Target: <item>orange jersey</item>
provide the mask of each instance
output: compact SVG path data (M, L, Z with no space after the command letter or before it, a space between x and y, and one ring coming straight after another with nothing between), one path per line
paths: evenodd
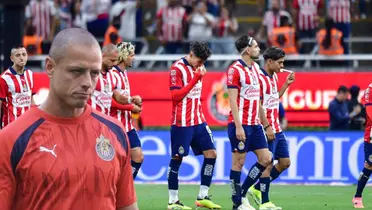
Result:
M115 119L95 111L88 105L82 115L76 118L58 118L50 115L38 108L32 108L18 119L0 131L0 206L0 210L20 209L36 210L71 209L92 210L99 209L112 210L130 205L136 202L136 196L133 182L128 139L120 122Z

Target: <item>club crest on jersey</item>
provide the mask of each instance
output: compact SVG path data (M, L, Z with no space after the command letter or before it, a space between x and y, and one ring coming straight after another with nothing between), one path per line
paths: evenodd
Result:
M106 138L101 134L101 136L100 137L96 139L96 144L95 149L97 154L101 159L106 161L110 161L114 158L115 154L115 151L113 147L110 142L110 140Z
M28 92L28 89L27 84L23 84L23 92Z
M184 151L185 152L183 147L181 145L178 150L178 153L182 155L183 153L184 155Z

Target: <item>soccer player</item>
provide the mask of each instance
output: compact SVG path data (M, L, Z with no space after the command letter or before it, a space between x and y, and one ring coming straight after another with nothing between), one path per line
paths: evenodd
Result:
M180 59L173 64L170 70L170 81L169 81L172 99L172 108L171 145L172 156L168 170L168 180L169 198L168 209L192 209L182 204L178 197L178 173L183 158L189 154L189 147L191 146L195 155L204 155L204 160L201 171L201 186L195 204L199 207L203 207L211 209L220 209L220 206L212 202L208 194L211 183L215 163L217 155L212 134L210 129L206 123L201 107L202 77L206 74L206 70L203 64L211 54L208 44L204 42L192 42L190 45L190 53L186 56Z
M26 49L21 45L15 45L11 50L11 56L10 58L13 63L13 65L3 72L0 78L0 100L2 101L0 104L0 109L1 123L0 127L4 127L15 120L27 111L34 103L33 99L34 91L34 81L33 74L31 70L25 67L28 57Z
M258 180L262 173L272 161L272 157L268 147L267 140L264 131L265 129L269 137L274 135L273 131L265 116L264 110L260 103L260 86L259 81L260 67L253 61L259 58L260 53L260 49L256 41L251 37L244 35L239 38L235 43L236 48L241 55L241 58L232 64L227 71L227 84L231 111L229 115L228 134L230 140L232 153L232 167L230 173L232 192L233 209L244 210L253 210L254 208L250 205L246 195L249 188ZM240 185L241 171L245 162L246 152L253 151L259 160L250 169L243 185ZM264 126L262 128L261 121Z
M0 187L0 209L5 210L16 209L79 209L138 210L131 170L128 141L123 127L120 122L93 109L87 103L93 93L100 73L102 58L100 47L94 36L85 30L77 28L70 28L60 31L53 41L46 62L46 71L50 81L50 92L45 102L38 107L32 108L17 120L0 131L0 143L3 147L0 151Z
M278 210L283 209L274 205L269 199L269 195L270 183L276 179L281 173L289 167L290 162L288 146L286 138L281 129L279 119L279 99L285 92L289 86L289 85L293 83L295 79L294 73L289 74L284 85L278 91L278 77L277 75L284 66L284 62L285 52L281 49L277 47L269 47L264 51L263 55L265 62L264 69L261 69L260 81L261 89L262 105L264 109L269 123L275 134L275 139L269 139L268 148L278 162L274 167L271 163L263 173L256 185L252 185L249 190L249 194L252 195L260 210Z
M102 65L100 73L98 76L98 80L96 88L92 95L91 99L88 103L95 109L105 114L110 115L111 104L113 99L120 104L129 104L133 102L138 103L140 99L137 97L132 99L131 97L120 93L120 92L117 88L117 76L115 76L113 72L109 71L117 64L118 60L118 50L116 46L112 44L108 44L102 48Z
M129 139L131 151L131 162L133 174L133 178L135 179L141 166L144 159L143 153L141 147L141 142L136 130L132 124L132 113L137 114L141 112L141 107L135 104L125 105L121 106L115 103L114 99L112 104L111 115L116 118L123 123L125 129L127 133ZM130 87L129 80L127 74L127 68L132 67L132 64L135 58L135 49L134 45L128 42L122 42L117 45L119 54L118 59L118 65L113 67L111 71L118 75L117 89L123 94L130 97Z
M362 200L362 194L367 182L368 182L370 176L372 172L372 82L365 91L364 98L364 104L366 107L366 119L367 119L366 123L364 139L364 146L365 160L364 167L362 171L358 180L357 189L356 193L352 201L354 206L354 208L364 208Z

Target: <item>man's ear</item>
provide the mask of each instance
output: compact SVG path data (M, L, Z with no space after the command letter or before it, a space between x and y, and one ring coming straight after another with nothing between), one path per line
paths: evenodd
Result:
M56 65L54 60L48 56L45 61L46 65L45 63L46 72L49 78L51 78L55 69L55 67Z

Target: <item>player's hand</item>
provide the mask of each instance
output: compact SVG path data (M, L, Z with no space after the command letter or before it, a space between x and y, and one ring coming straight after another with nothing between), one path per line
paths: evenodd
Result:
M238 126L237 128L236 126L236 138L241 141L245 142L246 140L246 136L244 130L242 126Z
M362 111L362 109L360 105L357 105L355 106L353 112L354 110L356 116L357 115Z
M137 114L141 112L142 110L142 108L141 107L134 104L133 106L135 107L133 108L132 113Z
M269 141L271 141L275 140L275 135L273 130L271 126L269 126L266 130L266 134Z
M203 65L199 67L198 67L195 72L201 79L207 72L207 71L204 65Z
M289 74L286 79L286 83L289 85L293 83L295 80L295 76L294 72L293 72Z
M138 106L141 107L142 105L142 98L140 96L136 95L134 96L132 96L132 103L133 103Z

